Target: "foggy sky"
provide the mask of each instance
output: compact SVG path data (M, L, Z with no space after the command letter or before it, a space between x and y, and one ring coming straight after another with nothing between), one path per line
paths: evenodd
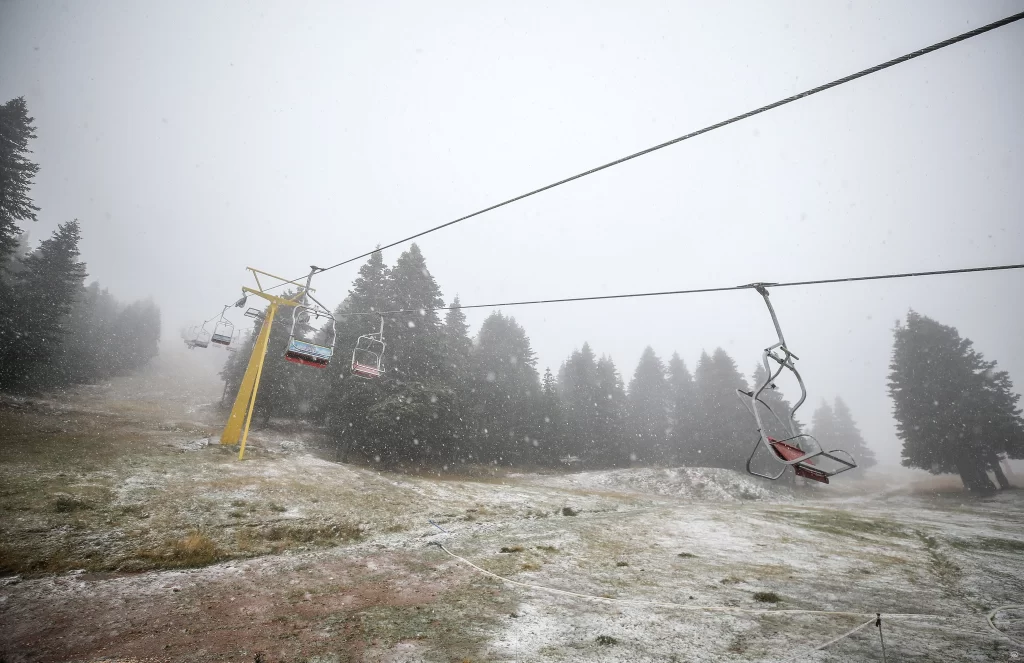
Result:
M82 220L82 252L91 276L123 300L152 296L163 311L165 345L179 342L178 328L211 316L248 284L247 265L293 278L313 264L330 264L588 168L1017 12L1024 2L842 2L704 3L642 2L470 3L14 2L0 0L0 102L24 94L40 135L32 145L41 168L33 194L43 213L28 229L36 241L70 218ZM1024 256L1024 75L1024 25L1016 24L421 238L418 242L447 302L457 293L465 303L717 286L1020 262ZM881 461L899 458L885 385L893 322L911 307L959 330L1024 385L1024 274L1017 272L776 290L772 297L811 394L802 420L825 398L843 395ZM527 329L543 369L556 366L585 341L614 358L627 383L646 344L665 360L677 350L692 371L702 349L725 348L748 375L775 334L759 295L747 292L506 309ZM332 307L344 297L361 261L318 277L318 296ZM469 311L474 330L488 312ZM401 251L384 252L391 265Z

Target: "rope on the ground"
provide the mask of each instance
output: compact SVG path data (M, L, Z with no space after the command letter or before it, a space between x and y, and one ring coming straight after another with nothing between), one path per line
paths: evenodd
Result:
M871 613L798 609L755 609L730 606L705 606L689 605L671 602L636 599L620 599L586 594L514 580L492 572L477 565L467 559L452 552L440 542L433 541L428 544L436 546L453 558L485 575L511 585L550 593L606 603L649 606L691 611L763 615L770 614L799 614L856 617L862 617ZM870 619L851 630L827 642L783 660L782 663L795 660L812 652L824 649L858 632L869 625L878 626L882 652L884 662L886 654L881 625L881 613L875 613ZM992 610L987 616L986 622L993 633L1016 645L1024 647L1024 643L1013 638L997 628L993 622L998 612L1014 609L1024 609L1024 605L1005 605ZM887 618L958 619L959 615L943 615L920 613L887 613ZM438 529L444 532L439 526L431 522Z
M800 652L779 662L780 663L788 663L799 659L812 652L822 650L844 639L849 637L868 626L876 624L876 618L872 618L851 630L829 641L819 645L811 649Z
M1024 643L1010 636L996 627L994 621L997 613L1008 610L1024 610L1024 605L1016 604L1011 605L1006 605L998 607L991 611L987 616L986 623L992 631L1009 641L1018 646L1024 647Z
M621 599L591 595L517 581L491 572L452 552L439 542L432 542L428 545L435 545L452 557L483 574L509 584L550 593L609 603L650 606L693 611L753 614L810 614L855 617L863 617L874 613L794 609L755 609L730 606L702 606L660 601L637 599ZM906 617L944 617L940 615L925 615L911 614ZM876 617L872 616L872 624Z

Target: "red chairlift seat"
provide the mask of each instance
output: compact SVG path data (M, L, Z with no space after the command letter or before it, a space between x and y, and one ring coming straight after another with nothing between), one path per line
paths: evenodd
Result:
M367 365L354 361L352 364L352 372L359 377L370 378L376 378L380 376L381 370L374 366Z
M769 436L767 438L770 445L773 450L782 461L793 461L805 455L805 452L798 448ZM793 466L796 475L805 478L827 484L829 483L828 474L814 467L812 461L804 461Z

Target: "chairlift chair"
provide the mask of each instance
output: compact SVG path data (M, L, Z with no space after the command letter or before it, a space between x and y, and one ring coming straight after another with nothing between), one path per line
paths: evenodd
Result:
M336 337L335 318L331 313L309 294L309 287L312 276L320 269L313 266L307 279L306 287L302 294L302 304L296 306L293 310L293 319L285 354L285 359L294 363L319 368L326 368L332 359ZM329 320L330 328L329 345L320 345L295 337L296 329L299 323L309 319L309 317L319 318L324 317Z
M204 349L208 347L210 341L211 335L209 331L205 329L205 322L201 327L194 326L189 329L185 343L189 349L200 348Z
M236 329L232 337L231 344L226 347L226 350L229 352L234 353L238 351L238 342L242 337L241 330Z
M795 360L799 359L787 346L778 320L765 286L770 284L754 284L755 289L762 295L772 318L779 341L762 352L762 361L765 371L765 380L750 392L736 389L757 423L758 438L746 463L747 472L752 475L773 480L778 480L791 465L796 475L828 485L830 477L857 467L855 460L848 452L840 449L825 451L817 439L810 434L798 432L794 416L807 397L805 385L795 366ZM801 391L801 396L785 418L776 413L760 396L767 389L775 389L775 381L785 369L790 371L796 379ZM751 466L762 444L766 448L773 459L783 466L776 474L762 473L754 470ZM768 410L786 433L786 437L779 439L768 435L761 413L761 408ZM815 458L831 461L829 468L815 463Z
M375 379L385 372L381 362L386 345L383 338L383 330L384 318L380 315L380 327L377 333L363 335L358 337L352 354L352 372L355 376L367 379Z
M224 317L224 312L230 305L225 305L221 315L214 327L211 337L211 342L224 346L230 346L234 336L234 325L231 321Z

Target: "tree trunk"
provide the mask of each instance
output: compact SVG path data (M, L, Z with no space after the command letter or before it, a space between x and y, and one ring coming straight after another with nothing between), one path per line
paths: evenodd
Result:
M984 466L975 459L970 457L961 457L957 464L957 468L964 486L969 492L979 494L992 494L996 489L987 475L985 471Z
M1008 489L1012 487L1008 479L1002 470L998 456L994 452L989 452L989 463L1001 490Z

